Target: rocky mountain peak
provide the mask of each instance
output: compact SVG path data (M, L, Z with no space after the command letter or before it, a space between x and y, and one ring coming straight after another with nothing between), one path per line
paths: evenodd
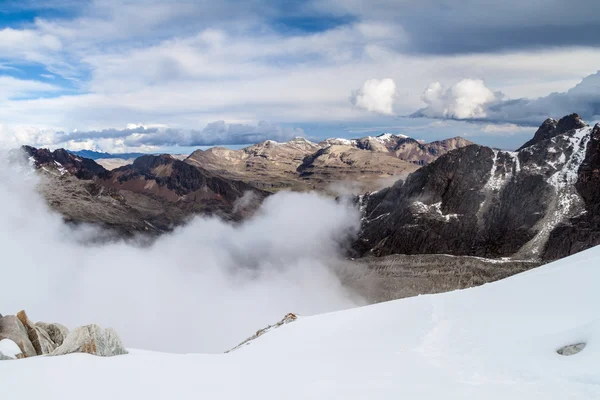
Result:
M593 128L587 126L576 113L558 120L549 119L544 122L532 140L517 152L503 151L482 146L472 145L448 152L390 188L361 197L360 204L364 214L362 236L355 248L362 254L366 250L375 255L441 253L490 257L517 257L550 260L576 252L600 243L600 197L598 190L600 175L600 124Z
M22 146L21 149L30 159L35 164L36 168L41 168L48 172L53 172L62 175L66 173L70 173L80 179L91 179L97 176L107 176L108 172L106 169L92 160L74 155L63 149L58 149L54 151L43 148L38 149L30 146Z
M164 165L169 164L177 160L168 154L162 154L160 155L146 155L136 158L132 164L134 168L138 169L142 169L153 168L160 165Z
M556 134L561 134L569 131L575 129L580 129L588 126L581 118L577 113L573 113L562 118L558 121L556 129Z
M518 149L519 151L523 149L531 146L540 142L575 129L580 129L586 127L587 125L578 114L574 113L561 118L558 122L552 118L546 119L538 129L534 135L534 137Z

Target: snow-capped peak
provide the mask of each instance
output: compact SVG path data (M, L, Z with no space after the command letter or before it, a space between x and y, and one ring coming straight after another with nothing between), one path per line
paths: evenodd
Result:
M404 139L409 137L407 136L402 134L384 133L373 138L381 143L385 143L391 140Z

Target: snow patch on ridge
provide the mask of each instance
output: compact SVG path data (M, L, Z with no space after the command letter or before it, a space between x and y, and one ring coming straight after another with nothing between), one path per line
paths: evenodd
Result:
M425 204L420 201L415 201L411 206L413 213L420 215L431 215L435 217L440 217L443 221L448 222L452 219L458 219L459 214L443 214L442 209L441 211L442 202L435 203L430 205Z
M578 172L581 165L585 158L588 143L590 139L591 127L587 127L576 130L574 134L567 138L570 144L571 154L567 161L564 151L557 163L563 166L548 179L548 183L554 187L556 194L552 202L549 206L545 216L537 225L538 233L517 253L522 256L531 256L538 257L543 246L547 241L552 231L561 223L565 221L569 218L581 213L584 206L583 201L574 186L578 178Z

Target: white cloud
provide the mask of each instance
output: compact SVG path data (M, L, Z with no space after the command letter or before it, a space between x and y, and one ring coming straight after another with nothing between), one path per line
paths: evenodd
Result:
M0 31L0 52L4 54L8 54L12 53L20 55L31 55L35 51L47 50L52 51L58 51L62 49L62 43L58 38L52 35L42 33L38 31L29 29L21 29L5 28Z
M3 164L0 170L0 240L3 244L0 272L2 286L0 297L1 313L9 314L25 308L35 320L56 321L71 327L91 323L115 327L128 347L180 352L221 352L232 347L260 328L272 323L290 312L308 315L361 305L362 301L343 287L337 274L344 263L339 243L358 229L360 219L355 209L314 194L281 193L268 198L255 218L235 226L216 219L197 219L172 234L162 236L150 247L121 242L90 246L80 242L98 233L88 227L75 230L64 224L61 217L50 211L35 190L32 174L23 174ZM186 336L194 340L181 340L182 329L171 327L184 327Z
M588 76L579 83L565 92L554 92L544 97L532 98L505 99L500 92L493 92L484 85L483 81L479 80L464 79L448 89L444 89L439 83L431 84L425 92L423 100L428 106L415 112L412 116L448 119L454 119L485 120L495 122L506 122L524 125L538 125L548 117L559 118L572 113L578 113L584 120L593 121L600 117L600 70L596 73Z
M449 88L445 88L440 82L431 83L423 94L422 99L427 105L426 109L421 110L421 115L426 117L437 118L476 119L486 117L486 110L489 105L499 101L500 95L487 88L482 80L463 79Z
M0 92L0 100L7 99L17 96L28 96L32 94L39 93L55 92L61 89L57 86L34 80L29 80L19 79L9 76L0 76L0 88L2 88Z
M114 128L89 131L74 130L70 132L58 131L42 127L0 125L0 142L7 146L15 147L24 144L40 147L58 148L63 147L73 150L90 149L100 149L111 152L142 151L155 151L162 147L177 146L192 147L218 145L243 144L250 144L260 142L268 139L278 141L287 141L296 137L305 137L306 133L300 128L282 126L261 121L255 124L237 123L228 123L224 121L215 121L208 124L202 129L198 130L168 127L163 125L134 124L130 123L123 130Z
M533 134L536 129L531 127L522 126L515 124L510 123L508 124L487 124L482 128L482 132L494 135L508 135L524 133L528 133Z
M433 76L443 82L456 82L466 76L482 76L489 85L513 98L543 96L552 91L565 90L600 63L600 50L593 48L568 48L498 53L426 56L403 52L409 38L396 22L375 17L362 19L321 32L297 34L275 31L245 3L236 7L218 2L167 2L160 0L143 3L107 0L91 2L81 9L82 14L74 18L39 18L25 29L12 28L5 37L31 37L20 49L15 39L0 45L4 66L11 68L23 61L36 60L58 77L52 82L58 86L66 76L80 93L50 99L0 100L0 119L4 124L52 127L55 131L98 130L121 127L133 120L190 131L214 121L249 123L265 120L282 124L330 122L385 121L387 115L406 114L422 106L419 97ZM347 99L357 84L383 75L396 83L397 97L385 93L368 96L358 91L353 108ZM482 111L471 104L471 114ZM371 113L355 111L359 108L372 109Z
M386 115L392 115L394 102L397 95L396 90L396 85L393 79L387 78L383 79L370 79L365 82L360 89L353 91L350 100L354 106L360 108L373 112Z

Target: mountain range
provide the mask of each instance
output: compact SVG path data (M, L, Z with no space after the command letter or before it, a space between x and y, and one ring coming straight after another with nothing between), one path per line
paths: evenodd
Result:
M103 159L134 159L145 155L148 153L138 153L134 152L126 153L109 153L100 151L88 150L82 150L76 151L68 150L70 153L80 157L82 157L94 160Z
M379 189L425 165L451 150L471 144L468 140L459 137L430 143L424 143L405 136L386 133L375 137L371 136L353 140L343 139L327 139L317 144L302 138L296 138L283 143L268 140L239 150L234 150L218 147L193 152L185 161L230 178L244 181L262 189L274 191L282 189L303 190L316 190L335 193L343 186L346 192L360 193Z
M362 215L361 230L350 249L350 256L377 276L381 283L373 298L385 299L471 286L502 278L600 244L600 126L589 127L576 113L557 120L546 119L531 139L515 152L505 151L475 144L459 137L427 144L404 136L387 134L353 140L331 139L316 144L300 137L284 143L268 141L237 150L219 147L196 151L182 161L168 155L145 155L122 167L108 170L95 162L60 149L53 151L23 147L31 162L46 176L40 189L50 205L64 215L66 221L96 223L128 235L144 232L156 235L186 223L193 215L216 215L233 222L241 221L254 213L264 198L279 190L313 190L332 195L353 197ZM414 282L411 291L397 282Z
M387 134L377 137L368 137L343 144L313 143L300 137L284 143L267 141L238 150L217 147L205 151L197 150L182 161L180 156L164 155L143 155L132 160L111 158L109 153L91 152L72 152L61 149L53 151L24 146L23 150L34 166L47 177L42 183L42 191L49 204L72 222L97 223L128 235L138 232L162 233L184 223L194 215L216 215L236 222L253 213L265 196L280 189L334 191L333 185L337 183L347 190L362 192L367 188L379 188L419 168L419 163L426 163L437 155L469 142L460 138L426 144L401 136ZM125 164L110 170L98 163L102 160L121 160ZM399 158L395 153L409 155L410 161ZM79 154L89 154L97 160L84 157ZM359 186L348 179L358 178Z

